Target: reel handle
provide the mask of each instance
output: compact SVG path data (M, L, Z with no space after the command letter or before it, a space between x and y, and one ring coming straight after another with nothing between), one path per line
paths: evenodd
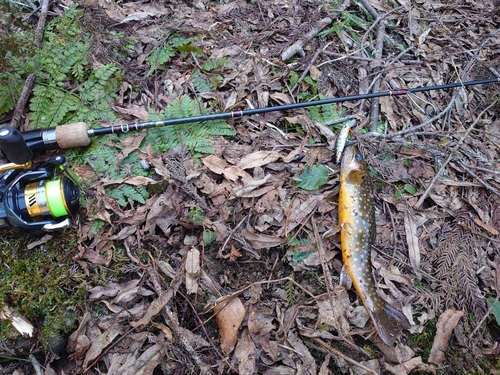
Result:
M84 122L77 122L58 126L54 128L32 130L22 133L22 135L30 150L36 152L57 149L66 149L87 146L91 143L88 131L88 125Z
M31 161L33 156L33 152L29 148L24 139L22 133L18 130L10 126L0 127L0 149L5 155L10 162L17 164L25 164Z

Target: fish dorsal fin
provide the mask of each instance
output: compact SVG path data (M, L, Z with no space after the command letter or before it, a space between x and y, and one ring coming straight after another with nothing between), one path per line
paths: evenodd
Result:
M344 287L346 290L350 290L352 286L352 281L347 269L344 264L344 266L342 268L340 275L340 286Z

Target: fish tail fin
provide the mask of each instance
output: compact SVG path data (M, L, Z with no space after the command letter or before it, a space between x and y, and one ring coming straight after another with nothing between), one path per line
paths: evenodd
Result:
M411 326L403 313L395 308L384 302L382 307L374 311L369 311L369 314L379 336L385 344L392 346L401 333L401 326L407 329Z

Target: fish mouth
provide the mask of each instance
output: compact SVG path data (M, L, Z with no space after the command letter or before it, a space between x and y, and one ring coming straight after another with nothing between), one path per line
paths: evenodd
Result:
M356 159L356 155L358 152L357 148L355 144L349 145L346 142L346 145L343 151L343 153L341 161L341 169L348 168L352 168L356 163L357 165Z

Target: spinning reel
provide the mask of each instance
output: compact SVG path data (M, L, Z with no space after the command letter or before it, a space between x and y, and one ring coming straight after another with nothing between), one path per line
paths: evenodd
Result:
M11 127L0 127L0 149L10 162L0 166L0 218L7 222L10 226L19 231L32 233L57 230L69 227L71 223L70 217L76 214L79 206L79 197L80 189L72 180L67 177L53 179L55 168L64 164L65 158L59 155L53 157L35 169L27 171L32 165L31 161L33 153L26 143L21 132Z

